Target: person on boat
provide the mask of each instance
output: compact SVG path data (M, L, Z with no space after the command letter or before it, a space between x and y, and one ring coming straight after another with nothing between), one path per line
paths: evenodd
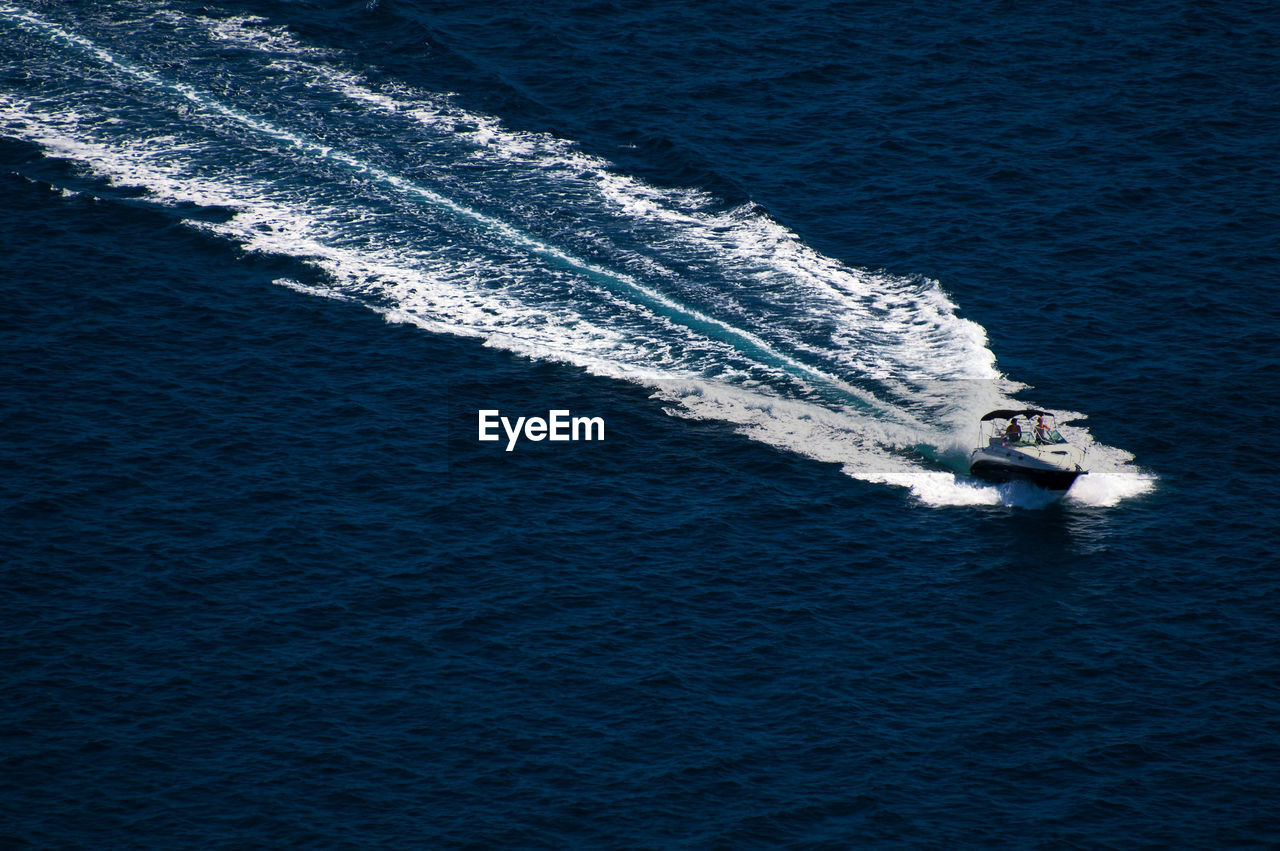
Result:
M1039 416L1034 431L1035 439L1037 443L1045 444L1052 443L1051 432L1050 428L1044 423L1043 416Z
M1005 431L1005 438L1007 442L1016 443L1021 439L1021 428L1015 416L1011 420Z

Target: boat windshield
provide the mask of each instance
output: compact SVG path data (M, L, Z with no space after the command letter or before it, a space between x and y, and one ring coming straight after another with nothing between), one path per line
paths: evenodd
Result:
M1044 444L1057 444L1066 443L1066 441L1056 429L1048 429L1037 436L1037 442Z
M1020 424L1018 428L1011 430L1008 422L992 420L990 424L989 440L990 444L1017 445L1039 445L1062 444L1067 442L1056 428L1046 423L1043 427L1033 423Z

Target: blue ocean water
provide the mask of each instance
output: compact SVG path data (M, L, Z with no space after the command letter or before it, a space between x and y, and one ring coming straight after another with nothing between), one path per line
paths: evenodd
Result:
M1268 846L1280 843L1280 651L1276 455L1266 436L1276 417L1280 16L1266 4L953 4L724 3L114 2L0 1L0 185L2 322L0 836L9 847L369 846L466 847ZM1054 410L1091 470L1065 497L971 481L963 472L980 413L1012 401ZM479 409L532 417L559 408L604 419L604 441L505 445L476 439Z

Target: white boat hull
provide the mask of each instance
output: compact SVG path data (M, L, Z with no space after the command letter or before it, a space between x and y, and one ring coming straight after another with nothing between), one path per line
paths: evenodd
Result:
M1080 451L1066 444L1031 445L992 441L991 445L974 450L970 460L970 475L996 483L1015 481L1026 481L1048 490L1067 490L1084 471L1081 465Z

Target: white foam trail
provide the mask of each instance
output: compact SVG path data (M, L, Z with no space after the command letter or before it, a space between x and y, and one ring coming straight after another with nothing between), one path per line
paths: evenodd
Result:
M720 334L731 338L734 344L812 381L836 388L851 396L874 404L867 394L837 377L782 353L754 334L691 308L638 281L631 275L590 262L534 237L503 221L386 170L356 156L226 105L186 84L169 81L148 70L126 61L87 40L29 14L17 16L24 22L42 29L46 34L79 47L104 64L123 71L149 86L179 95L198 107L225 117L257 133L283 143L307 155L336 162L372 180L492 230L508 243L624 289L643 302L663 309L668 316L697 330L702 326L710 326Z
M576 150L570 143L549 136L508 131L495 119L462 111L437 98L399 86L394 97L372 88L360 75L327 65L299 62L294 67L307 75L309 85L326 86L347 98L389 114L408 114L430 129L457 134L461 128L473 127L474 157L492 157L543 172L553 171L564 185L588 183L590 190L625 216L671 226L663 233L667 247L682 255L713 253L717 265L738 264L758 281L772 274L789 288L804 288L804 298L828 298L834 308L826 315L843 324L832 332L837 352L853 357L846 364L860 374L887 380L904 377L933 381L943 378L998 379L982 326L955 316L954 307L936 286L850 268L816 253L778 223L762 215L728 211L706 212L710 198L703 193L660 190L613 171L609 163ZM263 27L261 19L235 18L225 21L202 19L216 37L254 49L266 43L272 50L303 58L315 55L280 28ZM940 359L936 350L903 348L897 341L923 326L968 343L945 351L948 357ZM883 340L894 347L894 357L883 359L864 331L868 323L874 324ZM791 297L800 308L812 307L796 294ZM652 261L646 265L649 272L666 271Z
M0 91L0 120L8 130L121 185L144 187L160 202L233 209L227 222L191 222L253 250L305 258L330 274L332 288L279 281L294 290L361 303L393 321L483 339L487 344L649 385L682 416L725 420L758 441L839 465L850 476L907 488L930 505L1030 505L1040 498L972 482L921 460L921 446L960 469L979 413L1009 404L1017 385L999 376L982 327L960 317L937 283L854 269L816 253L775 221L751 209L720 210L706 193L653 188L553 137L507 131L496 119L459 110L447 99L398 85L377 87L341 65L337 53L300 44L288 31L252 17L212 18L147 12L180 33L181 49L198 50L201 31L218 62L232 44L253 62L224 72L250 76L237 90L259 91L265 74L296 98L341 96L358 115L372 115L414 144L411 163L395 160L329 111L329 101L262 102L251 110L182 79L172 79L34 12L3 5L0 15L55 47L54 62L90 60L59 71L94 81L78 99ZM1152 480L1134 472L1126 452L1092 445L1095 472L1078 483L1069 500L1104 506L1151 488ZM507 206L514 185L574 216L568 229L554 230L546 205ZM1091 444L1087 430L1065 431L1069 438ZM460 182L453 175L459 162L474 166ZM424 173L448 184L449 193L423 181ZM230 146L244 154L239 164L223 150ZM587 255L562 247L582 242Z

